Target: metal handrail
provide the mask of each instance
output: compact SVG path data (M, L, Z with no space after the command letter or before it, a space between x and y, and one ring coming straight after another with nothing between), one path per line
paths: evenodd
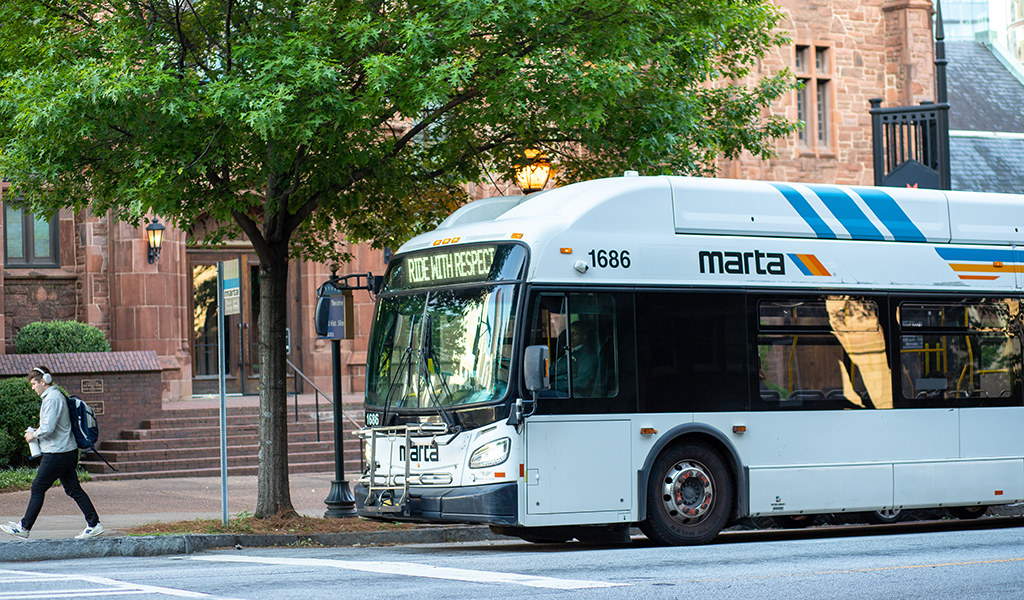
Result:
M295 417L297 423L299 418L298 399L298 383L300 378L311 386L315 391L316 422L317 426L317 441L320 442L319 396L323 395L333 406L334 400L324 392L317 387L311 379L307 376L293 363L287 358L286 363L295 373L299 377L294 380L295 389L294 393L295 397ZM352 423L357 430L362 426L347 413L342 409L340 414Z

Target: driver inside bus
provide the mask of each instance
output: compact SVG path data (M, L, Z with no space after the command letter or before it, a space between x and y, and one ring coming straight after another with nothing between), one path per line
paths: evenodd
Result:
M569 327L569 334L570 342L568 352L561 352L556 358L554 365L554 390L560 392L560 396L568 396L570 377L572 382L572 397L590 397L594 395L598 363L598 352L593 322L581 319L572 323Z

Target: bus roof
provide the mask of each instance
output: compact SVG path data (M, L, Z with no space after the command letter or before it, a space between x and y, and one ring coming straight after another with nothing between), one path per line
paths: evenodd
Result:
M609 178L578 183L531 195L490 198L469 203L452 214L433 231L411 240L400 249L401 253L441 245L519 239L532 248L531 278L540 281L586 280L592 282L725 284L724 275L736 283L807 285L861 285L907 287L971 287L1015 289L1019 261L1016 245L1024 242L1024 196L945 191L661 176ZM609 252L626 253L628 266L608 267ZM580 262L587 263L589 273L580 273ZM565 270L564 265L575 266L574 274Z

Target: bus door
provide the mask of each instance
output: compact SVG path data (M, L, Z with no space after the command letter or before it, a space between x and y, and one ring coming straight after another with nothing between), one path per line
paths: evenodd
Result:
M544 344L549 347L551 388L540 392L535 414L526 421L526 516L589 513L581 522L603 523L629 520L635 504L637 479L631 458L631 425L627 414L636 411L635 380L632 350L632 297L627 294L599 293L552 293L536 294L531 305L530 345ZM542 520L526 524L545 524L551 522Z

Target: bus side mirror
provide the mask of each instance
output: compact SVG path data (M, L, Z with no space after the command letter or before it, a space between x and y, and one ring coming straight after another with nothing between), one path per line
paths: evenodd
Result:
M549 363L549 348L545 345L534 345L526 348L524 362L524 373L527 391L535 392L542 390L550 389L549 371L548 367Z

